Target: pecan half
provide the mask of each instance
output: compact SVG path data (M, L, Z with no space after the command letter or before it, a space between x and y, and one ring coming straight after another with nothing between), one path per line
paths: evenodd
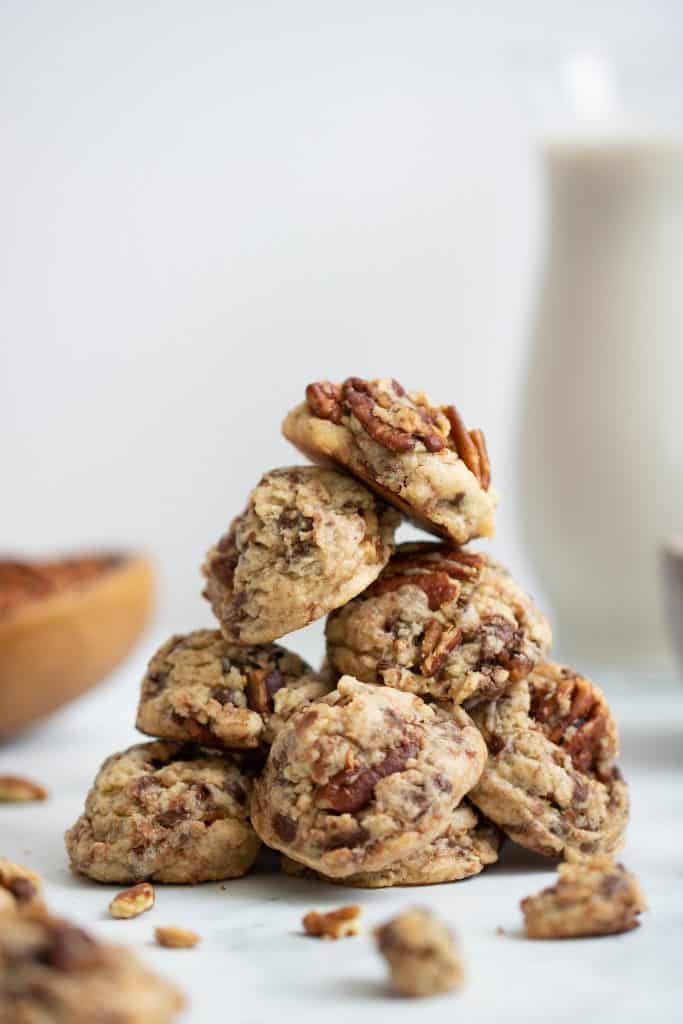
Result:
M447 629L440 624L436 619L429 619L426 625L421 646L421 656L420 671L424 676L431 677L437 674L453 649L460 644L462 637L462 632L459 627L453 626Z
M455 406L451 405L442 408L449 422L451 429L451 437L454 449L459 457L479 480L480 468L479 452L475 443L466 428L464 422Z
M430 610L435 611L443 605L452 601L457 598L460 590L458 582L454 581L444 572L417 572L408 574L382 576L365 592L371 596L378 596L395 591L404 586L415 586L422 590L427 597Z
M374 410L375 401L369 392L369 384L358 378L349 378L343 384L343 396L351 411L368 435L380 445L394 452L403 453L414 449L416 442L412 435L383 421L375 415Z
M109 903L109 911L112 917L119 919L128 919L138 916L148 910L153 906L155 898L155 892L153 887L150 883L144 882L118 893Z
M564 748L571 758L574 766L578 771L586 773L595 771L600 752L601 741L607 732L608 722L606 710L589 681L579 676L571 676L559 681L555 688L548 691L532 689L531 716L539 723L550 740Z
M407 762L418 753L418 744L410 740L406 740L397 747L388 751L382 761L378 765L358 771L356 768L340 770L325 786L319 788L316 795L316 802L324 805L337 812L344 813L354 813L361 810L371 801L376 784L383 778L403 770Z
M469 435L478 452L479 460L479 470L478 475L481 485L484 490L489 490L491 479L491 474L490 463L484 433L479 429L474 429L469 431Z
M306 389L306 401L313 414L320 418L325 419L337 424L341 421L343 412L341 401L341 387L329 381L320 381L309 384Z
M48 795L47 790L41 785L27 778L13 775L0 775L0 802L13 803L39 801L45 800Z

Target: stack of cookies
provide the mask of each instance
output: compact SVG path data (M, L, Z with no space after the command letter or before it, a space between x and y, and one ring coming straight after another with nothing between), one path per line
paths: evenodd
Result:
M552 635L545 617L501 565L467 543L493 534L496 500L483 433L467 429L454 406L436 406L423 392L407 392L396 380L349 378L341 384L315 382L284 422L284 434L314 465L271 470L262 477L242 511L208 553L202 568L205 590L219 628L174 636L152 657L142 684L136 727L155 739L108 758L86 800L85 811L66 836L74 869L102 882L196 882L237 877L249 871L262 843L281 852L283 868L361 887L438 883L469 877L496 861L503 836L539 853L569 859L611 853L620 847L628 815L627 789L616 766L619 737L601 690L573 670L548 661ZM318 671L276 641L326 615L327 651ZM436 538L395 545L394 535L403 515Z

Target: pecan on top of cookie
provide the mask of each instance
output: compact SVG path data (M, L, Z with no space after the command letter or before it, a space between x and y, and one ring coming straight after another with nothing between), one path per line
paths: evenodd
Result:
M513 681L525 677L550 648L551 636L548 621L502 567L482 553L466 551L441 542L420 542L400 545L377 581L352 602L329 616L327 627L328 657L338 671L352 674L367 682L378 682L443 701L472 702L493 697Z
M321 380L307 385L305 402L290 412L282 425L285 436L314 461L340 464L430 531L462 544L476 536L491 536L494 529L494 511L497 499L491 488L491 470L483 431L467 429L455 405L435 405L422 391L408 391L394 378L368 380L351 376L339 384Z

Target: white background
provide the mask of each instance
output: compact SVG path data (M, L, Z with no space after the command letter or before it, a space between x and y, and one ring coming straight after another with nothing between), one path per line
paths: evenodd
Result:
M30 553L104 542L136 545L156 555L163 575L163 619L182 629L210 620L198 594L200 557L240 507L263 470L299 458L278 435L281 417L311 378L389 374L458 405L470 424L486 428L502 502L496 550L529 586L534 584L517 537L517 406L543 234L542 182L529 136L530 116L520 68L550 52L643 50L652 42L683 40L683 13L679 2L545 3L290 2L246 3L36 2L5 0L0 11L2 157L0 161L0 430L3 468L0 549Z

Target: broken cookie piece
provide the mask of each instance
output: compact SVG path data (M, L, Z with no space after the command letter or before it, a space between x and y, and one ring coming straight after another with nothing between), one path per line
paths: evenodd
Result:
M612 858L603 856L587 860L570 861L559 866L557 883L521 901L527 937L535 939L567 938L616 934L631 930L639 925L639 914L647 909L645 900L637 879L620 864L615 863Z
M46 909L42 895L42 884L39 874L27 868L0 857L0 917L5 916L40 917L46 914Z
M403 996L422 997L440 994L461 987L464 981L464 971L461 956L454 937L446 925L428 910L420 908L413 908L398 915L374 932L379 951L388 963L393 987Z
M362 911L359 905L348 905L325 913L311 911L304 916L302 922L306 935L332 940L357 935L360 929L359 922Z

